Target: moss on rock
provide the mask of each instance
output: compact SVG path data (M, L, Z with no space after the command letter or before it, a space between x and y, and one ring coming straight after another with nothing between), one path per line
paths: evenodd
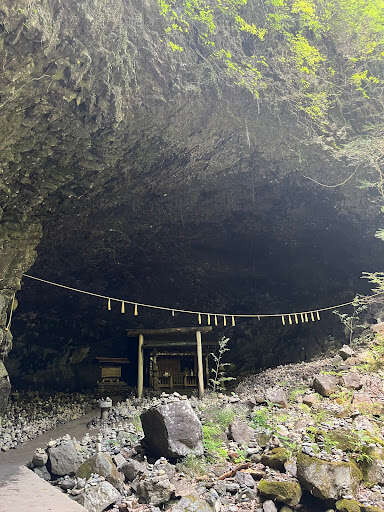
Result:
M355 500L345 499L343 499L336 502L336 507L337 511L344 512L361 512L361 508L359 503Z
M300 453L297 458L297 476L301 485L316 497L322 499L340 499L346 492L353 496L357 493L360 481L362 480L362 473L354 462L331 462L325 461Z
M302 493L301 488L298 482L293 480L285 481L276 481L272 480L262 479L259 483L258 489L260 493L267 497L282 503L292 506L298 505L301 499Z
M288 450L282 447L278 447L262 455L261 462L265 465L271 467L271 468L280 470L284 469L284 463L290 459L290 454Z

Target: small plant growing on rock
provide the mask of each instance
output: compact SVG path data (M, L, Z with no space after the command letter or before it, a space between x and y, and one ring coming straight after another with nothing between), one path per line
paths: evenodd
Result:
M236 380L232 377L226 376L226 368L231 364L222 361L224 354L230 350L227 346L229 339L224 336L218 341L219 345L217 353L210 353L214 361L214 367L211 371L213 376L210 379L210 383L212 387L213 392L220 391L225 391L226 387L225 383L232 380Z

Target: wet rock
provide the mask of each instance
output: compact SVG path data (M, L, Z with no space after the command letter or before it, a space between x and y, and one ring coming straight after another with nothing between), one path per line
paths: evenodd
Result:
M181 457L192 453L198 455L202 455L204 450L202 441L203 437L202 426L196 414L188 401L178 401L150 408L141 415L142 424L145 436L144 441L146 446L150 452L158 456L172 459Z
M82 463L82 456L78 451L73 441L69 439L62 440L55 446L53 446L48 449L49 459L51 467L51 473L59 476L70 475L74 475Z
M301 485L316 497L322 499L338 499L348 494L354 496L358 490L359 484L362 478L362 474L354 462L330 462L326 461L300 453L297 458L297 477Z
M120 490L124 479L124 475L118 471L112 460L111 456L107 453L101 452L83 462L76 472L76 476L79 478L89 479L92 474L97 474L103 477L116 488Z
M328 375L320 374L315 377L313 381L312 386L321 396L328 397L337 390L338 384L338 379L332 375Z
M121 467L121 470L124 474L128 481L132 481L138 476L149 473L148 472L148 471L146 463L137 461L138 460L132 459L128 459L125 464Z
M232 439L238 444L247 445L254 436L254 430L248 425L246 421L236 419L231 422L229 429L229 432Z
M107 481L100 481L86 486L83 493L76 497L76 501L81 505L89 512L101 512L114 503L121 497L120 493Z
M298 482L293 480L281 481L274 480L270 479L262 479L259 483L258 489L261 494L276 501L289 505L294 506L298 505L301 499L302 493L301 488Z
M140 502L157 506L166 503L170 500L172 494L175 489L174 485L170 481L167 475L165 473L164 475L148 476L138 482L136 491L139 498Z

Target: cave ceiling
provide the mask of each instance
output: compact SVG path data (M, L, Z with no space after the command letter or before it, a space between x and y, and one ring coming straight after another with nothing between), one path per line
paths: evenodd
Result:
M1 181L0 196L3 261L0 278L3 290L17 290L23 272L68 285L107 295L177 308L242 312L276 312L317 307L352 298L356 292L369 290L360 279L361 271L378 269L382 255L380 242L372 236L380 225L375 200L352 179L343 187L323 188L304 176L330 184L344 181L354 170L345 160L335 161L319 146L304 144L303 127L287 109L274 110L245 91L212 75L212 69L204 65L204 51L194 44L181 56L164 47L159 39L162 27L154 2L112 2L99 21L98 2L49 1L39 15L25 14L28 2L19 2L21 11L14 10L11 0L3 1L0 10L2 64L0 110ZM105 323L108 319L105 305L24 279L15 323L18 334L37 317L72 317L76 327L70 336L80 333L79 322ZM134 325L157 326L172 322L169 317L147 313L136 318L112 316L121 331ZM197 320L178 316L173 322L191 324Z

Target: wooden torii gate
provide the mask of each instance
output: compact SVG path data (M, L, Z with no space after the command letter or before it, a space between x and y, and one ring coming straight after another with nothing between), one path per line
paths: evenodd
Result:
M199 326L197 327L183 327L175 328L153 329L144 329L128 330L127 333L128 337L138 337L138 374L137 383L138 397L141 398L143 394L144 374L144 336L168 335L172 336L179 335L188 335L195 334L196 340L197 371L198 383L198 393L200 398L204 396L204 383L203 360L202 333L208 333L212 332L212 326ZM180 343L188 344L189 343L181 341ZM166 341L163 341L164 345L166 345Z

